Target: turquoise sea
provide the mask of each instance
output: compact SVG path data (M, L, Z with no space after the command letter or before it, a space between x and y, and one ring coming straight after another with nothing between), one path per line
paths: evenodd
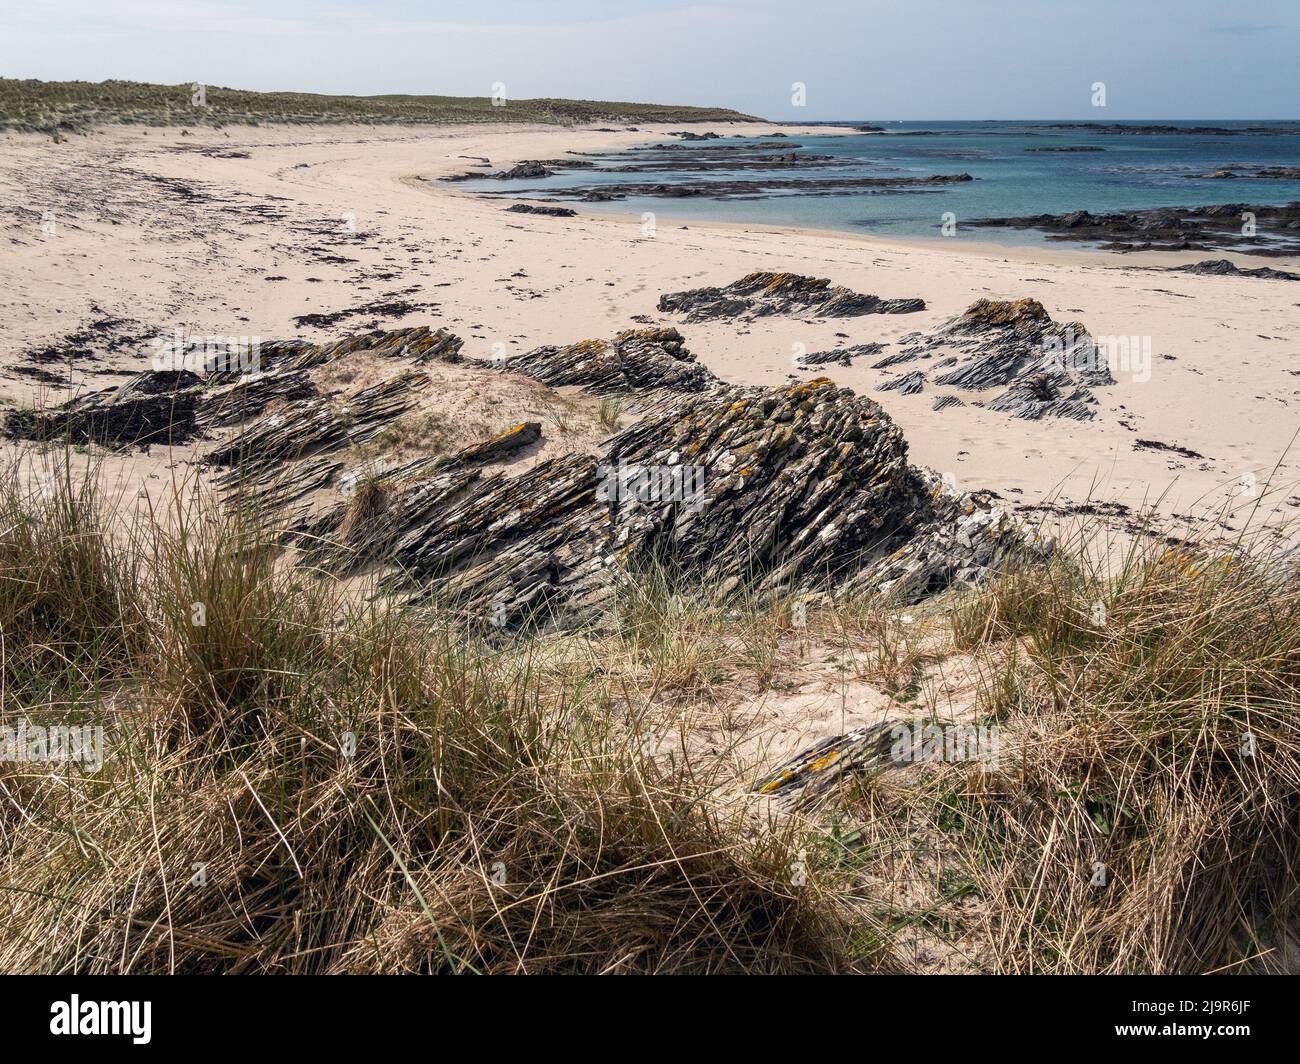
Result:
M1283 204L1300 200L1300 181L1250 178L1218 179L1195 176L1227 167L1300 166L1300 122L1203 120L1159 123L1184 129L1203 125L1243 131L1251 126L1288 127L1288 133L1109 133L1081 128L1051 129L1051 119L1032 122L889 122L854 120L844 125L878 125L886 132L854 135L789 135L788 140L726 137L715 141L684 143L684 147L701 151L757 144L785 144L782 149L832 157L825 167L770 171L771 176L807 178L855 176L890 177L967 173L975 180L924 190L810 196L786 191L747 199L635 197L608 202L570 202L579 209L623 213L653 212L664 217L794 225L904 237L939 237L945 211L956 216L958 238L1026 245L1043 239L1033 231L962 228L962 220L1085 210L1096 213L1165 206L1191 206L1224 203ZM652 181L670 183L759 178L764 172L751 169L701 172L603 173L598 168L628 164L638 153L591 157L598 170L574 170L541 180L468 182L466 188L544 200L563 187ZM1038 152L1026 149L1064 146L1097 147L1102 151L1070 153Z

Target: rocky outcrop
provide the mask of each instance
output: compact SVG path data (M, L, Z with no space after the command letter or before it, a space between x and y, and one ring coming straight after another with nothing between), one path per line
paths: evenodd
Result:
M577 212L569 208L523 203L519 203L505 209L510 213L521 213L557 217L574 217Z
M813 278L791 273L754 272L723 288L703 288L665 294L659 299L658 308L661 312L685 314L687 323L724 318L747 317L752 318L774 314L804 313L816 317L839 317L878 313L885 314L907 313L926 309L924 301L918 298L886 300L874 295L863 295L837 285L824 278Z
M545 346L504 361L501 368L523 373L553 387L578 385L600 396L609 396L634 392L650 394L703 391L721 384L718 378L698 362L686 347L681 333L674 328L649 327L622 331L611 340L590 339L564 346Z
M322 396L298 403L257 420L229 442L208 452L205 459L211 465L237 467L242 476L259 474L289 461L364 443L411 408L420 392L431 384L428 374L412 369L344 395Z
M595 202L619 201L630 197L678 199L688 198L731 199L757 199L777 194L801 197L940 192L945 186L974 180L969 173L939 174L922 177L901 175L885 177L839 176L810 176L797 177L775 176L790 167L809 165L821 168L828 164L808 156L795 155L788 159L759 161L758 167L742 166L741 169L772 169L775 175L742 179L723 177L685 181L654 181L576 185L545 189L550 197Z
M196 421L200 378L185 370L156 372L149 371L135 375L119 387L77 398L52 411L14 410L6 416L5 434L11 438L41 441L61 441L76 444L96 443L109 446L188 442L198 431Z
M904 395L916 394L922 391L926 380L925 374L918 369L893 378L877 385L876 390L881 391L896 391Z
M436 360L459 363L462 341L453 334L424 327L365 333L322 345L299 340L267 342L239 357L229 368L159 369L141 372L119 386L79 397L48 411L18 410L10 413L3 428L7 437L116 446L143 446L157 443L184 444L226 428L258 422L261 435L244 438L244 446L266 446L272 461L318 445L323 439L355 439L369 422L383 423L392 413L382 390L370 392L364 389L340 402L319 395L307 372L356 353L416 366ZM259 422L261 414L272 405L288 410L273 425ZM227 448L217 448L218 464L231 464L238 456Z
M488 176L502 180L552 177L555 171L539 160L527 160L517 164L513 167Z
M507 169L489 173L478 171L470 171L442 177L437 180L445 182L454 182L483 179L507 180L530 179L539 179L554 176L555 172L561 169L591 168L594 164L588 160L568 158L566 159L532 160L524 160Z
M234 507L261 513L311 566L343 575L374 567L384 593L439 602L488 627L577 623L597 615L637 567L667 561L679 576L726 594L743 588L758 593L844 589L911 602L956 583L978 583L991 570L1042 547L986 495L960 493L933 473L910 465L903 434L876 402L822 378L779 388L729 386L694 361L675 328L626 330L610 340L542 348L510 360L505 369L597 394L628 394L639 408L637 420L587 452L559 454L522 470L505 465L543 439L539 422L523 422L485 442L398 462L386 460L379 434L428 400L433 388L429 362L441 357L492 385L488 363L460 362L458 337L427 329L372 333L325 345L289 341L265 345L263 372L238 376L150 373L100 395L73 419L63 410L64 426L108 423L103 411L122 406L116 442L139 442L177 431L149 401L165 402L187 431L215 434L199 458ZM360 377L351 388L331 384L354 375L315 371L355 357ZM809 289L823 300L847 298L822 284Z
M381 473L373 481L383 500L383 522L369 522L329 563L343 571L382 556L394 565L386 590L447 601L497 628L538 621L567 623L590 615L614 594L628 569L667 557L681 577L729 590L848 587L912 602L961 580L974 582L1021 551L1036 549L1030 536L985 497L950 493L936 475L909 466L902 434L876 403L822 379L776 389L731 387L679 397L612 438L599 455L568 455L545 462L519 475L485 474L456 461L426 462ZM310 543L337 541L348 517L343 504L300 530ZM656 470L648 491L626 476L623 491L608 489L615 471Z
M982 299L926 337L916 332L898 341L902 350L875 364L878 369L935 358L935 368L951 367L933 379L933 383L979 393L1000 387L1007 390L981 404L991 409L1034 421L1048 416L1086 420L1095 416L1096 399L1091 388L1115 383L1105 352L1100 351L1082 323L1055 323L1038 300L997 301ZM914 369L902 377L884 382L879 388L909 394L920 391L926 377Z
M1069 122L1026 124L1025 129L1070 130L1104 134L1129 135L1242 136L1267 135L1300 135L1300 124L1235 126L1173 125L1165 123L1146 124L1126 123Z
M677 143L634 148L604 157L606 163L597 169L602 173L695 173L744 170L759 171L803 169L824 170L855 165L851 159L798 151L800 144L791 142L729 145L692 149Z
M433 330L428 325L394 330L379 330L349 335L337 341L323 343L295 340L263 342L258 349L257 372L289 372L307 370L338 361L356 353L363 353L380 359L421 364L435 361L457 363L461 361L462 338L443 329ZM229 370L214 373L207 379L211 383L238 379L247 375L243 368L237 366Z
M884 346L878 343L869 342L846 347L809 353L798 357L796 363L799 367L811 369L820 366L831 364L839 364L847 367L852 366L854 359L860 357L870 357L880 353Z
M1262 180L1277 180L1296 181L1300 180L1300 167L1288 166L1260 167L1234 167L1221 168L1200 174L1185 175L1187 179L1213 179L1218 180L1244 178Z
M779 807L789 811L812 808L852 774L888 767L897 763L891 755L896 743L900 720L887 720L878 724L823 739L788 759L753 784L752 790L758 794L773 798Z
M1221 259L1219 260L1203 260L1198 263L1169 268L1170 272L1182 272L1200 275L1221 276L1243 276L1283 280L1300 280L1300 274L1264 267L1241 269L1230 260Z
M1082 210L1059 215L1044 214L1032 216L976 219L969 226L1041 230L1051 239L1095 242L1105 249L1126 251L1141 250L1231 250L1264 256L1287 256L1300 254L1300 201L1281 206L1234 203L1209 206L1158 208L1099 215Z

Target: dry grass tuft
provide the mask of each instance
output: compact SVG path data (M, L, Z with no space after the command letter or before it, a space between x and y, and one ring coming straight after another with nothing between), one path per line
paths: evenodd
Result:
M528 644L491 647L439 614L345 601L330 583L277 564L275 543L263 528L199 504L117 538L105 535L93 487L72 495L64 483L48 501L9 495L0 590L7 679L52 666L67 694L53 705L34 682L5 684L4 722L102 721L108 729L103 769L0 763L0 828L4 883L0 969L17 972L769 972L867 970L889 965L883 942L815 869L797 886L790 869L804 843L795 824L756 835L738 810L701 798L717 787L708 764L668 765L645 756L634 721L613 714L578 677L541 673Z

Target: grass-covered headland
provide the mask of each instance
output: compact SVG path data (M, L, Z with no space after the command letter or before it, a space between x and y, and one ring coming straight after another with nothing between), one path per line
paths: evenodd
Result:
M263 92L187 84L165 85L116 80L97 82L49 82L32 79L0 78L0 130L55 133L77 132L96 125L127 124L150 126L211 126L270 123L440 124L501 122L555 124L757 121L729 109L619 102L549 99L512 100L508 98L411 95L348 96L292 92Z

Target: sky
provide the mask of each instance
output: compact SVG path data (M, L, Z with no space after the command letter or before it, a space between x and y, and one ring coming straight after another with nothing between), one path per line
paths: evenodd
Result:
M357 94L399 93L489 96L500 82L508 98L553 97L722 106L777 120L933 120L1047 118L1095 120L1300 117L1300 0L856 0L721 0L693 3L669 0L355 0L0 0L0 77L96 81L113 78L174 84L194 82L245 89ZM1097 83L1104 84L1104 107L1094 105Z

